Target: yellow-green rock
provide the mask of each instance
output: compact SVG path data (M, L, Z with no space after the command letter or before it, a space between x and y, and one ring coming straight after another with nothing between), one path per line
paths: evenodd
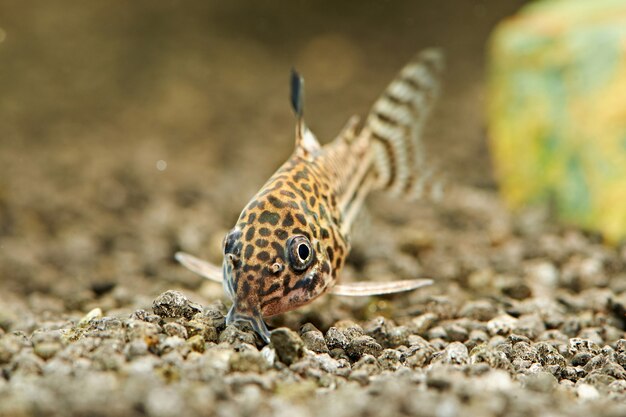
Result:
M488 113L489 135L494 164L504 198L514 208L536 203L553 202L558 217L567 223L602 232L609 242L615 242L626 238L626 0L560 0L533 2L515 16L501 23L492 35L489 52Z

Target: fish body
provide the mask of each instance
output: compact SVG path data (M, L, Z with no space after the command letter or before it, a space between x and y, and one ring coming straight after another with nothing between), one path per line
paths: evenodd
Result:
M350 228L366 196L373 190L384 190L395 196L418 197L428 185L428 172L423 167L423 157L419 147L420 132L439 89L438 78L443 66L443 58L438 50L429 49L422 52L404 68L376 102L360 130L358 118L353 117L334 141L322 147L306 125L303 116L303 79L296 73L292 73L292 105L296 114L296 146L292 155L275 173L245 207L224 241L224 258L221 270L188 254L179 253L176 258L190 269L208 278L222 281L226 292L233 302L226 322L247 321L265 341L269 342L269 332L262 318L292 310L308 303L328 291L343 295L370 295L404 291L431 284L432 280L410 280L380 283L337 284L350 249Z

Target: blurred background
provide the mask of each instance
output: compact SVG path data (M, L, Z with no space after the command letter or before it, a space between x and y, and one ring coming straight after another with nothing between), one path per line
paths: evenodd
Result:
M459 1L455 0L410 2L329 2L295 1L280 5L273 2L142 1L112 5L102 2L36 2L26 6L19 2L4 2L0 41L1 75L0 123L3 127L2 146L57 146L60 154L63 146L95 146L108 141L110 151L141 143L165 159L187 147L203 153L207 162L222 161L226 169L235 172L249 165L258 148L274 148L266 167L270 169L291 152L292 118L286 99L290 67L295 66L306 76L308 121L320 137L330 141L352 113L363 114L400 67L420 49L431 45L444 48L449 58L445 95L433 125L435 153L454 167L462 164L463 177L486 182L490 172L485 163L475 163L475 158L484 156L483 93L485 46L488 34L498 20L516 10L523 1Z

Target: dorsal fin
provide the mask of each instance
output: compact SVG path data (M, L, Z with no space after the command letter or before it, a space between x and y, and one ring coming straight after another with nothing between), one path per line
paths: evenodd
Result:
M296 130L295 134L296 138L296 153L305 158L309 158L314 153L320 149L320 145L314 134L309 130L304 121L304 79L292 68L291 77L291 104L296 116Z
M303 114L304 94L304 80L296 70L292 67L291 74L291 78L290 82L291 92L290 90L291 97L290 97L293 110L295 114L298 119L302 118Z

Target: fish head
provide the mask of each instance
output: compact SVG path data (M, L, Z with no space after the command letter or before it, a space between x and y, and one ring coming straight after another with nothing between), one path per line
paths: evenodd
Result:
M264 328L263 317L271 316L292 310L310 302L330 288L334 278L328 249L332 244L329 233L320 225L319 216L309 210L304 210L292 193L281 193L279 188L254 198L243 211L236 225L227 235L224 241L224 284L226 292L234 303L227 321L247 321L261 334Z

